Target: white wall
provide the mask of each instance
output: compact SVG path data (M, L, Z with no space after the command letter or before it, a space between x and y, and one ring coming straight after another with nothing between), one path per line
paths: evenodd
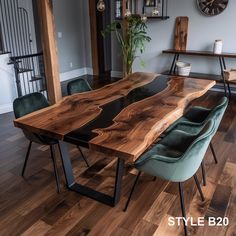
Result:
M16 98L16 94L15 79L13 67L12 65L7 65L7 64L9 61L9 55L7 54L2 54L4 55L0 55L0 77L1 81L0 88L0 114L6 113L12 111L12 103L15 98Z
M236 34L235 19L236 1L234 0L229 1L229 4L226 10L220 15L212 17L208 17L201 14L198 9L196 4L196 0L169 0L168 10L170 19L164 21L158 20L149 20L147 24L148 26L148 32L152 39L152 41L147 45L145 53L141 57L145 62L147 66L143 69L140 65L140 61L137 59L134 64L134 71L162 72L168 69L171 63L172 57L169 55L163 55L161 50L172 48L173 44L175 20L176 16L188 16L190 21L189 24L188 49L197 50L211 50L215 39L223 39L224 51L229 52L236 52ZM182 57L183 60L191 62L193 66L192 70L207 73L219 73L220 69L217 59L198 57ZM113 71L122 71L121 58L116 55L118 55L116 47L114 45L113 58ZM229 67L236 67L236 60L227 59L227 63Z
M91 68L91 49L89 13L88 5L88 1L80 0L71 0L68 4L68 0L54 0L54 13L56 28L58 49L59 53L59 61L60 65L61 81L67 80L84 74L88 74L92 73ZM57 34L60 33L62 37Z

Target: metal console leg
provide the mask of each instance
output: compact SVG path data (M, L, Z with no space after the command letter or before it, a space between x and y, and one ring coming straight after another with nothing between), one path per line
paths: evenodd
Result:
M175 65L177 54L175 54L173 59L171 67L169 73L171 75L173 71Z
M224 76L224 71L223 60L220 56L219 59L219 61L221 70L221 74L223 81L225 95L226 97L228 93L227 92L226 84Z
M222 61L224 70L226 70L227 69L225 59L222 55ZM231 98L231 89L228 81L227 83L229 95L229 98ZM224 77L224 79L225 79L225 78Z
M179 56L181 55L177 54L176 61L174 62L178 61L179 60ZM174 75L176 72L176 64L175 62L174 68Z

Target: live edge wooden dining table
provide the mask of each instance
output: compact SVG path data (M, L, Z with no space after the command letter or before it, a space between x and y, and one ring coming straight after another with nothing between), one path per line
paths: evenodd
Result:
M144 152L148 149L151 145L169 125L182 116L186 108L191 101L205 94L209 89L215 85L215 81L187 78L182 78L174 76L167 76L150 73L134 73L125 78L102 88L88 92L68 96L64 98L59 102L49 107L30 114L14 121L15 126L35 133L45 135L57 139L60 143L62 155L62 163L65 175L67 187L71 190L111 206L115 206L119 201L121 192L121 188L123 173L125 162L134 162ZM94 151L98 151L106 154L112 158L117 158L116 176L113 197L78 183L74 178L71 161L69 156L68 143L78 145L89 148Z

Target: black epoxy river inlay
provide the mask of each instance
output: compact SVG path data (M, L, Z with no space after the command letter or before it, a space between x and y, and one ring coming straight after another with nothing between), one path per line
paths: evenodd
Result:
M128 95L122 98L116 100L103 106L101 106L102 110L101 114L94 120L89 123L83 127L77 130L67 134L64 141L76 144L81 146L88 147L88 142L92 139L98 135L92 132L92 130L100 128L105 128L110 126L113 124L113 120L123 109L131 104L152 96L164 90L168 86L167 82L171 79L167 76L161 75L154 80L150 83L143 86L135 89L131 91Z

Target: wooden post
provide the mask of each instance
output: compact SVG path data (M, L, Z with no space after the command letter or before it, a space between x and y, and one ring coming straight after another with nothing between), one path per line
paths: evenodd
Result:
M89 10L90 22L91 40L92 58L93 74L95 75L99 75L99 71L98 54L97 36L97 28L96 5L96 1L94 0L89 0Z
M61 92L61 88L59 72L59 68L57 48L55 32L55 28L54 21L52 1L50 0L37 0L37 4L39 13L40 28L42 45L43 49L44 58L45 70L47 85L48 94L48 98L51 104L53 104L61 100L62 96Z

